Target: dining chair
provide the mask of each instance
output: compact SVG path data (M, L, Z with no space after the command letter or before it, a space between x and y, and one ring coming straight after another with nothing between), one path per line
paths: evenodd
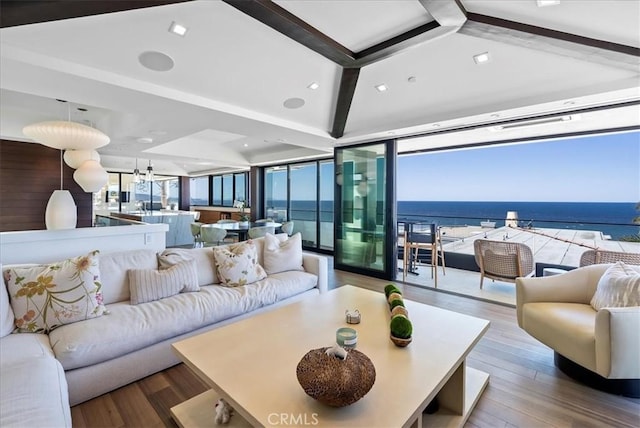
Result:
M202 246L201 229L201 225L204 223L198 222L192 222L190 225L190 230L192 235L194 239L194 243L193 246L194 248Z
M203 242L203 247L217 246L223 244L225 238L227 234L226 230L219 227L208 225L205 226L201 227L201 238Z
M229 242L238 242L239 240L239 234L237 233L231 232L227 232L226 241ZM226 224L239 223L237 220L231 219L221 219L216 222L219 224Z
M288 221L283 223L282 222L281 228L282 232L286 233L289 237L290 236L293 234L294 226L294 222L292 221Z
M262 237L266 235L266 233L275 234L275 227L273 226L256 226L258 227L253 227L249 229L248 234L249 238L255 239L256 238Z
M440 235L440 230L435 223L429 224L429 232L417 231L414 230L414 225L405 225L404 232L403 265L403 281L405 281L407 273L413 270L416 264L423 262L429 263L431 269L431 275L434 280L434 285L437 289L438 272L437 271L438 266L442 267L443 276L445 273L445 258Z

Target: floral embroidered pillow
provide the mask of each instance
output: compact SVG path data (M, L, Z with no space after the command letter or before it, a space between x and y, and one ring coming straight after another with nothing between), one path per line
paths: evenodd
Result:
M18 267L7 269L2 273L10 295L12 309L16 318L15 322L18 332L47 333L59 326L103 315L106 309L102 302L101 284L99 276L98 251L94 251L86 255L50 264L27 267Z
M230 286L240 286L252 283L259 280L264 279L267 275L264 269L257 261L257 249L254 242L250 240L234 245L214 247L214 258L218 272L218 277L223 285Z

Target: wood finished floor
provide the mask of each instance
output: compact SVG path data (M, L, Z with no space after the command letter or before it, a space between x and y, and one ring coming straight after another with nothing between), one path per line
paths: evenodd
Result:
M526 334L516 324L515 309L411 286L398 284L404 289L405 298L490 320L491 327L469 356L467 365L490 373L490 382L465 427L600 427L640 427L640 400L611 395L585 387L568 378L554 367L552 351ZM206 386L185 365L181 364L71 408L74 427L177 427L170 415L170 408L206 390ZM388 282L330 269L330 289L345 283L380 291ZM446 328L446 326L421 326L421 328Z

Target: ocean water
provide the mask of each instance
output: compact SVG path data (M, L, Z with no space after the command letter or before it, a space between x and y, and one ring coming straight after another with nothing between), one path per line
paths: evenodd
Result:
M636 203L599 203L577 202L473 202L451 201L398 201L398 215L399 221L403 219L436 222L441 225L480 225L480 221L489 220L496 222L496 227L504 226L506 216L508 211L517 211L520 226L528 226L543 228L596 230L610 236L614 239L640 233L640 225L633 225L633 219L640 215L636 208Z
M640 225L633 225L633 218L640 216L635 203L539 202L472 202L450 201L398 201L398 220L434 222L444 226L471 225L479 226L481 221L490 220L496 222L496 227L504 226L507 211L517 211L520 226L526 226L530 223L532 227L543 228L597 230L615 239L640 233ZM301 220L316 220L316 201L292 201L291 218ZM322 201L320 205L321 211L321 221L333 222L333 201ZM287 205L283 200L276 204L283 208Z

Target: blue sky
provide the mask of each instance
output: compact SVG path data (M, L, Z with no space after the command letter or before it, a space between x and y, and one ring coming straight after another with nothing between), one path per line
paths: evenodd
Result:
M467 201L547 201L570 202L640 202L640 131L621 134L594 136L506 146L431 153L398 157L398 200Z

